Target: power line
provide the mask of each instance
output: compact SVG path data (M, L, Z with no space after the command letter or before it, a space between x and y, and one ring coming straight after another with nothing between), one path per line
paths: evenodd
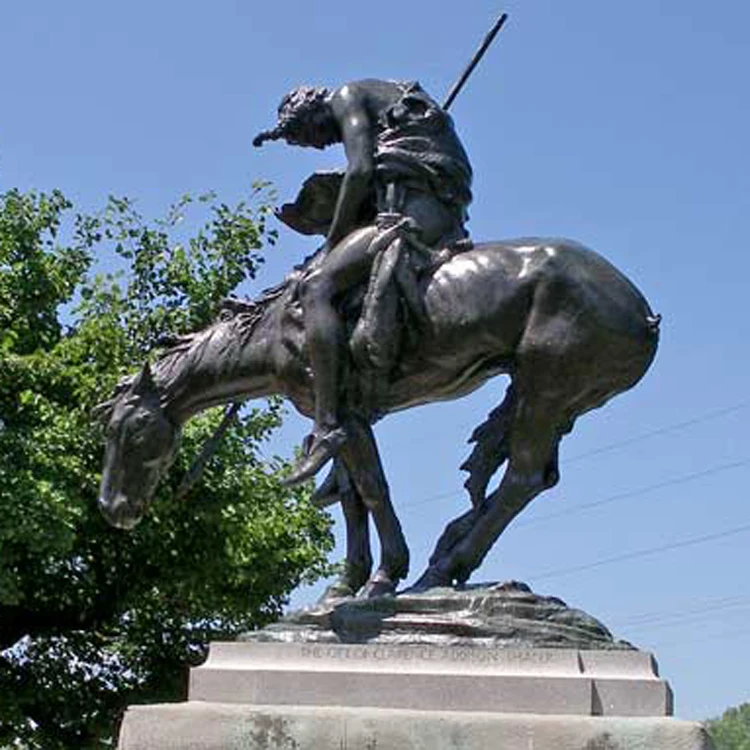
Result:
M716 611L737 606L743 606L750 605L750 597L744 596L734 596L732 597L724 597L717 599L704 601L696 606L692 604L689 608L675 609L667 611L662 610L656 612L644 613L633 615L625 620L620 621L620 626L632 626L639 627L643 624L648 624L668 618L672 618L680 616L698 614L711 611Z
M558 570L548 571L529 576L530 579L540 580L560 577L628 560L660 554L665 552L714 541L750 531L750 523L718 532L698 537L691 538L660 546L625 553L584 564Z
M663 481L632 490L614 494L598 500L572 506L534 518L516 520L514 524L516 528L543 522L567 515L571 515L615 502L622 499L630 498L649 493L657 490L691 482L702 478L745 466L750 465L750 457L736 461L706 468L700 471L677 476ZM426 500L407 505L407 509L428 502Z
M536 518L522 519L515 523L516 527L543 522L563 516L570 515L608 504L620 500L648 493L653 491L686 483L729 470L742 467L750 464L750 457L741 460L719 465L696 472L679 476L637 489L615 494L596 501L580 504L544 515Z
M578 462L590 457L594 456L636 443L649 438L680 431L699 424L728 415L750 406L750 399L708 412L693 418L655 428L649 431L605 445L595 449L565 459L565 465ZM415 507L434 502L455 497L457 493L456 491L449 491L425 497L403 505L404 509ZM715 471L724 470L720 466ZM727 468L734 468L733 464ZM674 481L679 484L679 479ZM707 473L713 473L712 469Z
M409 503L404 503L404 509L412 508L442 500L456 497L457 494L463 494L466 490L460 490L456 491L451 491L425 497Z
M608 444L581 454L575 455L566 459L566 463L573 463L597 455L653 437L680 431L689 427L724 416L750 406L750 399L733 405L708 412L700 416L654 429L629 438Z
M719 640L724 641L731 640L737 638L750 636L750 628L744 628L739 630L725 631L711 634L696 638L680 639L680 645L687 644L691 644L707 642ZM658 643L649 643L649 650L657 650L662 651L675 646L674 639L664 643L659 647Z
M747 611L750 606L750 601L743 604L736 604L714 610L692 615L678 615L666 616L663 620L655 621L649 623L626 626L620 626L635 631L645 631L686 626L692 626L698 623L703 623L711 621L718 617L724 620L731 616L742 615L745 620L747 616Z
M728 614L723 612L721 613L708 613L691 618L687 618L683 620L675 620L644 626L639 626L627 628L627 632L639 633L681 627L688 627L710 623L718 618L722 618L722 623ZM735 612L729 614L742 615L742 621L747 621L747 610Z

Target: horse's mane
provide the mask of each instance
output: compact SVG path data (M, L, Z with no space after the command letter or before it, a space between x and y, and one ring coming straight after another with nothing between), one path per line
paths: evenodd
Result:
M223 301L216 320L204 328L184 335L164 337L162 341L168 346L158 354L154 364L154 374L159 384L166 388L172 388L183 374L199 364L211 352L221 351L223 356L239 350L249 341L258 323L275 303L289 291L294 281L294 277L287 277L283 282L262 292L256 300L246 300L230 297Z
M197 331L181 335L167 334L160 337L159 344L162 349L156 356L153 365L153 373L159 386L165 391L174 389L185 374L201 363L209 351L215 350L224 356L240 350L247 344L259 322L285 296L284 305L292 300L296 292L298 281L321 252L320 249L295 266L292 272L280 283L264 290L256 300L247 300L231 297L223 301L215 321L204 328ZM118 383L109 399L94 408L94 414L101 419L106 419L113 405L122 394L129 389L139 375L126 375Z

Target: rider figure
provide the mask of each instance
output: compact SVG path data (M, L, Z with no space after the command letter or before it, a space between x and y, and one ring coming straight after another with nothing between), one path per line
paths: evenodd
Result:
M409 219L410 228L424 245L439 248L465 238L466 209L471 200L471 167L448 114L416 84L369 79L348 83L337 89L300 87L285 96L280 105L278 127L257 136L253 142L257 147L265 141L282 139L293 145L322 148L335 143L343 143L348 163L327 237L324 260L302 280L300 292L314 381L315 401L315 425L309 447L288 482L293 483L310 478L343 446L347 436L341 422L339 399L341 366L345 344L344 324L336 307L338 295L367 279L374 260L371 248L378 228L362 229L360 218L369 201L380 215Z

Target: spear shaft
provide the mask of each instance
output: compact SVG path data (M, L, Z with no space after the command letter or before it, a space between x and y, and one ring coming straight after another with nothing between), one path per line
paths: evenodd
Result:
M505 23L508 17L508 13L503 13L496 22L485 38L466 69L451 89L442 106L443 109L447 111L486 52Z
M177 499L183 499L198 480L202 474L205 466L215 453L224 435L235 419L243 404L240 400L233 403L226 409L222 420L212 436L204 445L200 453L193 463L188 472L183 478L175 494Z

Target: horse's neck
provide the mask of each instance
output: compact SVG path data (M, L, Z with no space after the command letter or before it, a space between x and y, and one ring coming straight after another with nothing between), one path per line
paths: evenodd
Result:
M274 380L272 351L273 337L268 329L270 323L261 319L244 325L241 315L230 321L220 321L207 328L185 337L174 347L166 352L155 364L154 373L163 408L177 423L181 423L202 410L224 403L269 395L274 392Z

